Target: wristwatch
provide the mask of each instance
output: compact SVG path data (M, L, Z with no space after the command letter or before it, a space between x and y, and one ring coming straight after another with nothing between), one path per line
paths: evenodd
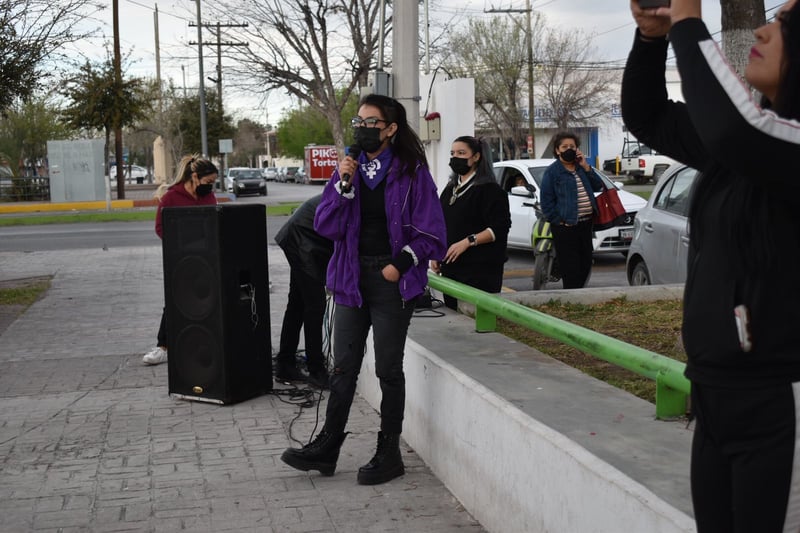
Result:
M470 245L471 246L475 246L479 243L477 243L477 238L475 234L471 234L467 236L467 239Z

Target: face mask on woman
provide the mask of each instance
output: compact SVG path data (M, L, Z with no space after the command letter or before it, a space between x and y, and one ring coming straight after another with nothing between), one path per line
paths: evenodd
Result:
M211 184L200 183L196 188L195 192L199 196L205 196L211 193L212 191L213 185Z
M471 169L467 158L451 157L449 164L449 166L454 173L460 176L466 175Z
M564 151L560 154L561 159L567 163L571 163L575 161L576 159L577 154L576 150L570 148Z
M359 127L354 129L354 139L357 145L366 153L373 153L379 150L383 142L380 138L380 134L381 130L379 128Z

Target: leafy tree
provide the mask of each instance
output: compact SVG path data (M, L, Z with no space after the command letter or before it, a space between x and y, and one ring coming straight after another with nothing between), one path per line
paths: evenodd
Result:
M107 160L110 135L117 125L121 127L132 125L147 117L152 108L152 101L147 98L145 81L140 78L123 78L121 87L117 88L112 61L108 58L103 64L85 63L77 74L66 81L63 93L71 102L62 112L64 122L71 127L87 132L102 131L105 136L105 156ZM124 174L118 171L117 180L118 198L124 198Z
M256 166L255 163L259 154L263 154L266 150L265 143L266 142L265 127L262 125L249 119L243 119L238 122L235 134L233 138L233 143L234 153L229 156L228 164L231 166Z
M525 28L513 19L496 18L490 19L469 19L467 28L450 34L450 55L444 60L445 70L454 77L470 77L475 80L476 104L478 111L478 127L494 130L514 152L514 157L520 157L520 147L524 145L529 122L523 115L523 109L528 107L528 51L526 47ZM590 38L574 30L564 31L548 28L543 17L537 14L533 25L534 75L534 106L548 109L551 121L560 129L588 124L603 114L612 95L611 75L607 71L587 68L591 63L593 52Z
M344 147L346 129L341 121L341 112L352 94L356 94L358 86L364 86L378 47L381 3L370 0L263 0L259 2L245 2L222 0L210 9L224 18L234 17L249 21L248 27L241 30L241 35L250 42L250 47L239 47L231 52L240 60L241 68L232 67L238 78L259 91L281 88L309 107L318 111L330 125L334 142L340 148Z
M592 68L594 51L591 47L591 39L581 32L574 29L561 30L552 28L548 30L543 40L544 45L539 52L539 60L536 66L538 77L537 84L544 101L550 112L550 118L560 131L571 127L588 125L607 113L607 103L615 98L614 74L604 69Z
M309 106L303 106L292 111L279 122L277 133L281 153L290 156L300 158L304 157L304 147L310 144L326 145L335 143L332 127L323 114L316 109ZM340 115L341 124L349 124L349 120L357 114L358 98L355 94L351 94ZM348 144L352 142L353 135L349 126L344 132L343 142Z
M47 155L46 144L48 140L60 140L70 138L74 133L60 119L60 111L45 97L32 97L29 101L12 104L6 111L6 116L0 120L0 153L6 154L10 161L12 170L16 171L18 166L15 162L24 160L35 161L44 160Z
M200 116L200 102L199 93L185 98L181 98L176 103L176 119L170 132L173 137L180 139L183 153L202 153L202 146ZM207 137L209 150L213 155L222 156L218 151L219 139L229 139L234 137L235 129L232 118L222 113L219 98L216 91L206 89L205 97L207 116Z
M65 64L56 60L65 58L64 45L83 40L93 34L94 30L80 31L78 22L104 8L102 3L91 0L60 0L56 2L44 0L0 0L0 88L0 113L5 112L17 98L28 99L54 75L59 64ZM46 68L47 59L51 59L50 68Z
M511 19L503 18L484 19L472 18L464 30L453 32L450 37L450 56L445 60L444 68L452 77L473 78L475 85L475 104L480 112L478 116L478 129L493 129L501 139L509 140L516 158L520 156L519 151L527 124L523 117L521 106L527 101L526 83L528 54L526 48L525 29ZM540 19L537 15L535 28L540 27ZM538 35L540 31L534 31L534 35Z

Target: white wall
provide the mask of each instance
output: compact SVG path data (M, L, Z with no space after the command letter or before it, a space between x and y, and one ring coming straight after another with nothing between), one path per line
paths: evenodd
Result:
M561 532L602 533L623 531L657 533L695 532L694 520L661 499L643 486L598 458L568 438L540 423L414 341L408 338L405 351L406 403L403 437L462 504L488 531L501 533ZM358 391L377 411L381 394L375 375L371 337L358 384Z
M423 95L423 100L420 104L420 113L426 113L438 112L441 117L441 140L426 141L426 153L433 177L440 192L446 184L451 171L449 167L450 151L453 140L459 136L468 135L474 135L474 103L475 99L474 82L473 78L442 80L440 75L436 75L436 80L432 82L433 75L423 75L420 81L420 91ZM430 90L430 98L426 97ZM424 116L419 122L424 122Z

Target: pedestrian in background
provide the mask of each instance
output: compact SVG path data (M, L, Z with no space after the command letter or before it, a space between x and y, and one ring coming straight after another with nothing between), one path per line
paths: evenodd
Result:
M327 270L327 289L332 292L335 304L334 333L334 364L324 426L317 438L301 449L289 448L281 456L284 462L299 470L318 470L324 475L334 474L366 346L366 341L370 328L373 332L375 367L382 393L380 409L381 423L375 456L358 471L357 483L369 485L384 483L405 473L399 445L405 402L404 350L407 332L417 297L422 294L427 283L428 263L430 259L444 256L446 239L444 222L435 184L430 174L422 143L408 124L404 107L395 99L373 94L361 99L357 116L352 119L355 139L361 150L357 160L347 156L324 189L322 201L316 212L315 229L334 242L334 253Z
M593 234L592 214L597 208L594 193L603 189L603 181L593 170L579 149L580 143L578 136L573 132L566 131L555 134L553 141L553 152L556 159L545 171L541 185L541 206L546 220L550 222L554 245L562 275L563 289L583 288L588 280L591 271L593 248L592 242Z
M218 176L218 168L212 163L196 154L184 156L180 161L175 181L173 185L163 184L156 190L156 196L159 200L156 214L155 225L156 234L163 239L162 215L162 209L166 207L180 206L213 205L217 203L213 190L213 186ZM155 348L143 356L143 363L151 365L167 362L167 336L166 313L164 308L157 336L157 344Z
M308 381L313 386L324 389L328 388L329 378L322 349L323 322L326 305L325 278L327 267L333 251L333 243L314 230L314 215L323 195L316 195L302 204L276 234L275 240L286 256L290 267L290 280L287 306L283 318L275 378L279 382L287 383ZM296 356L301 327L304 333L305 350L308 372L307 378L297 366Z
M643 143L698 170L689 211L690 238L684 297L683 342L687 355L686 376L691 382L691 410L696 422L692 446L691 485L697 533L770 533L800 531L800 329L800 276L800 223L796 212L800 183L795 163L800 155L800 2L789 0L777 11L773 20L757 29L744 77L763 97L760 106L733 70L701 19L701 0L672 0L670 8L644 9L634 0L630 6L638 28L623 76L622 111L627 128ZM668 36L677 61L685 103L667 100L665 65L668 54Z
M449 165L452 171L449 182L442 192L440 201L446 224L448 249L442 260L431 260L431 270L454 280L490 293L499 293L502 287L504 263L507 259L506 247L508 234L511 224L508 195L497 183L493 171L490 146L471 135L456 138L451 148ZM451 309L457 309L457 299L445 293L443 302Z

